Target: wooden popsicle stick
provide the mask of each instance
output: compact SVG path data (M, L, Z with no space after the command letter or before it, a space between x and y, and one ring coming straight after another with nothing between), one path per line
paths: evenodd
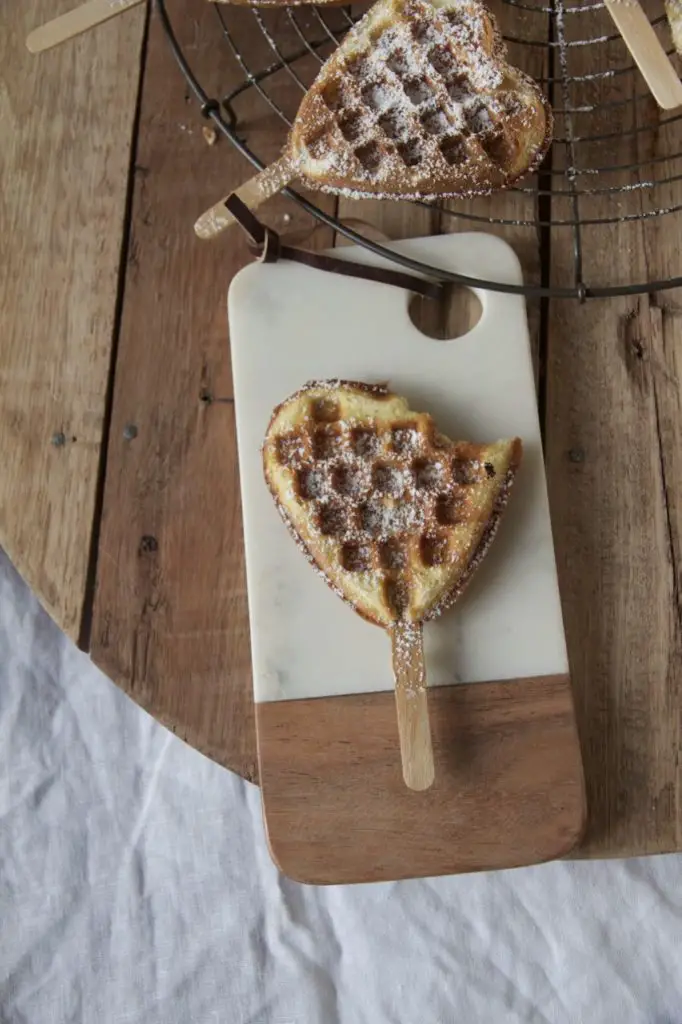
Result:
M289 156L285 154L238 188L235 193L249 209L255 209L266 200L287 186L296 176L296 168ZM236 221L225 205L227 196L199 217L194 226L195 232L201 239L208 240L218 235Z
M52 48L104 22L130 8L144 2L144 0L88 0L84 4L48 22L30 33L25 41L29 52L36 54Z
M421 623L399 621L389 631L391 639L397 714L403 777L408 788L419 791L429 788L434 780L434 763L429 721Z
M671 109L682 105L682 83L658 38L652 25L638 0L605 0L605 4L658 104L664 109Z

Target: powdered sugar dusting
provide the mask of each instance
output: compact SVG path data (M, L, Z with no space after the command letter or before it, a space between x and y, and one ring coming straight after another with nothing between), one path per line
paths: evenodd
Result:
M337 382L315 382L282 404L288 428L280 435L276 410L264 447L266 474L280 513L303 551L338 595L349 601L344 576L356 581L349 592L374 594L379 603L364 607L360 596L351 604L374 621L414 619L414 575L429 581L427 615L431 619L456 598L488 548L514 474L519 444L507 445L505 457L513 466L500 482L483 446L452 442L437 433L428 415L409 413L406 422L396 422L385 415L370 416L371 402L398 401L383 388ZM330 457L317 458L314 439L320 430L327 431L339 440ZM382 619L376 619L369 607L383 607ZM279 468L275 474L268 468L272 459ZM299 452L306 453L301 465Z
M402 690L408 698L415 699L418 694L426 691L426 681L423 654L422 628L420 623L401 621L396 623L391 627L390 631L396 686Z
M515 478L516 466L508 470L497 494L490 517L485 527L475 550L469 559L467 566L455 585L426 614L425 620L431 620L437 617L448 608L452 606L461 595L487 553L499 526L500 518L508 501L509 493Z
M337 54L327 63L304 101L291 136L292 154L303 177L322 189L352 195L390 195L417 198L433 194L468 194L502 186L537 162L546 148L551 115L535 85L504 62L499 36L491 15L477 0L455 0L446 7L437 7L426 0L382 0L348 35ZM525 148L514 134L523 131L528 138ZM514 164L525 152L526 161L522 169Z

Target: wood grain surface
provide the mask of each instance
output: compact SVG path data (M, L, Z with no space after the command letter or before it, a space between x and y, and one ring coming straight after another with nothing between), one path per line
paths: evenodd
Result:
M428 691L435 764L435 782L430 789L415 794L402 780L394 694L383 693L258 704L257 713L266 829L271 853L284 873L297 880L315 884L375 881L520 866L566 855L579 840L586 821L581 761L568 676L553 676L534 679L437 688Z
M251 259L239 233L231 233L210 244L197 239L192 228L197 216L236 183L251 175L251 166L223 139L209 145L202 130L205 125L177 70L157 18L152 16L143 85L124 301L115 379L91 643L92 658L145 708L189 742L251 780L257 779L256 756L232 382L227 337L226 294L231 277ZM173 24L208 90L223 91L239 81L239 69L215 60L216 14L211 4L173 6ZM253 92L242 101L237 112L250 125L250 144L269 160L277 156L279 120ZM312 230L312 221L280 197L267 207L272 224L292 230ZM281 102L296 92L296 84L281 73L276 85ZM331 232L318 232L311 244L330 245Z
M682 845L680 810L680 732L682 700L681 582L682 458L679 441L682 425L681 380L682 308L678 291L598 301L551 303L548 311L546 431L547 469L567 638L585 766L590 825L582 851L589 856L674 851ZM595 284L655 280L680 274L679 214L646 221L619 222L622 211L650 212L656 203L668 206L682 201L680 182L668 187L635 191L631 197L608 191L579 199L581 218L611 218L615 222L582 229L585 280ZM644 165L635 175L639 181L679 174L679 162L648 163L662 153L682 150L682 126L677 121L664 128L667 117L650 98L631 102L647 89L639 75L585 81L571 91L572 106L611 101L600 131L609 138L575 144L573 153L577 167ZM574 269L574 234L568 229L556 230L552 245L553 282L570 282ZM586 48L574 47L570 54L572 74L585 75L594 67ZM601 174L598 185L607 190L632 181L632 169ZM578 137L595 133L586 114L573 116L573 132ZM571 200L557 204L556 217L570 218ZM553 153L557 161L568 159L569 146L559 144ZM619 40L610 45L614 63L622 63ZM557 137L566 137L566 118L557 117ZM646 131L626 135L637 125L651 125ZM604 33L614 31L603 11ZM594 178L576 179L584 190ZM577 33L580 26L569 22L566 31Z
M0 477L0 542L57 623L74 639L79 635L86 593L109 374L116 323L118 280L145 15L142 8L39 58L28 53L24 41L29 31L69 6L68 0L57 5L44 0L4 6L0 36L1 91L0 96L0 228L2 259L0 278L0 436L3 444Z

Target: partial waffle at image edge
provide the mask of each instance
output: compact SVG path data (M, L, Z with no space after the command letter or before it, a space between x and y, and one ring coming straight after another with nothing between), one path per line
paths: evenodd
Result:
M493 16L476 0L380 0L348 33L334 54L329 58L302 100L282 156L201 215L194 227L198 237L209 240L235 223L234 203L238 200L252 210L292 182L299 180L311 187L353 198L433 200L448 197L467 197L505 189L539 165L551 141L551 108L533 81L505 61L505 47Z
M565 5L568 16L561 32L556 15L526 4L521 11L504 1L495 7L509 50L509 61L532 76L555 104L554 147L539 172L504 191L460 202L428 200L443 230L474 229L491 230L527 251L552 237L551 275L544 273L548 259L526 261L525 295L564 298L586 298L639 293L678 286L682 281L678 259L656 241L662 232L675 229L669 218L682 218L679 178L680 114L652 117L651 97L607 12L600 6ZM215 5L225 34L243 67L254 78L226 95L227 108L239 124L239 146L246 155L263 158L262 146L246 120L246 99L256 87L262 95L262 106L281 120L282 138L319 66L352 25L357 12L339 8L318 11L315 7L292 9L288 17L296 23L296 37L275 20L275 12L245 13L223 5ZM363 245L362 231L355 230L350 207L342 205L338 214L322 200L309 197L305 209L345 233L350 241ZM646 7L664 48L673 53L666 16L651 5ZM637 260L638 247L629 238L641 230L655 259ZM616 263L599 259L605 244L629 255ZM252 37L264 35L271 47L270 65ZM248 18L259 18L254 32L248 32ZM659 139L655 153L649 142L654 131ZM370 217L387 215L368 208ZM384 245L381 256L392 258ZM493 279L482 283L494 288Z

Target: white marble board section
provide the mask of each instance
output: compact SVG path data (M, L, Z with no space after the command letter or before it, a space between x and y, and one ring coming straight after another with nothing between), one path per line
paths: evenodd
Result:
M365 622L343 603L313 571L297 549L280 518L263 479L260 448L273 407L308 380L335 377L373 382L389 381L393 390L407 397L413 409L431 411L440 429L452 438L482 442L517 435L523 439L524 457L501 527L487 557L458 604L424 629L429 684L498 680L567 672L567 661L547 497L524 297L479 291L484 315L467 336L443 343L423 336L408 317L409 294L398 288L344 277L285 262L248 265L232 282L228 298L242 493L255 699L265 701L389 690L393 687L388 638L382 629ZM395 244L395 248L428 263L474 276L510 283L521 282L521 269L512 249L496 237L478 233L432 237ZM334 252L359 261L382 263L378 258L354 247Z

